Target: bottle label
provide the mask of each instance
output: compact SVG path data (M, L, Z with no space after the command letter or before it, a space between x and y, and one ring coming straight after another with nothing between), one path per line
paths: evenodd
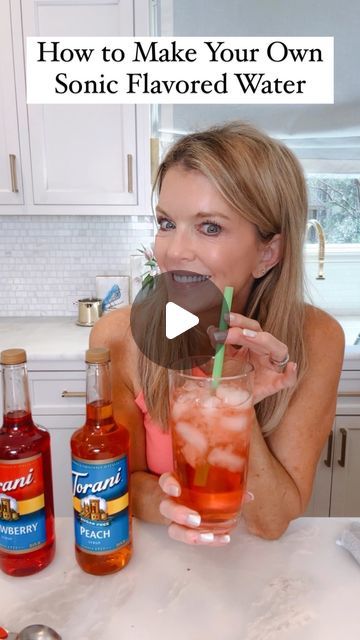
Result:
M98 553L109 553L129 543L130 534L129 529L128 461L126 455L112 459L97 461L80 459L76 457L72 458L73 503L74 509L75 533L75 539L77 546L87 552Z
M18 460L0 460L0 550L10 553L18 554L36 550L46 543L46 525L42 455L38 454L29 458Z

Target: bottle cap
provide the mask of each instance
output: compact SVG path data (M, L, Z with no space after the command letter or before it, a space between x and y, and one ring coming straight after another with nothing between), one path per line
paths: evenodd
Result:
M16 348L8 349L1 352L0 356L0 360L1 364L6 365L15 365L25 363L27 360L26 352L24 349Z
M92 348L87 350L85 360L87 363L94 364L101 364L106 363L110 361L110 350L107 348L100 347L98 348Z

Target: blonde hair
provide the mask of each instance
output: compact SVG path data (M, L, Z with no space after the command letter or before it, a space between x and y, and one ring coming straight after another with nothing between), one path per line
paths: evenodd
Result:
M235 122L185 136L175 143L167 153L157 172L154 188L159 194L164 177L169 168L178 165L184 169L198 171L208 178L231 207L247 220L255 225L262 240L266 242L279 232L282 236L282 259L265 276L255 279L244 314L259 321L263 330L269 332L288 346L290 358L298 364L298 381L303 375L306 364L304 341L303 261L302 256L307 216L307 194L302 168L292 152L284 145L245 123ZM138 364L140 380L148 410L152 417L166 430L168 414L168 372L140 353ZM162 349L164 361L175 360L186 355L189 347L183 335L176 341L164 341L164 314L153 298L149 303L152 320L151 326L147 325L145 340L150 340L157 350ZM256 414L263 433L267 435L277 427L288 405L293 390L285 390L262 400L256 407Z

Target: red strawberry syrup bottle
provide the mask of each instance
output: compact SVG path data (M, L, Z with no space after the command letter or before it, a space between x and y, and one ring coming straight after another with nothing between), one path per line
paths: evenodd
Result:
M22 349L7 349L0 354L3 380L3 424L0 430L0 568L6 573L13 576L26 576L40 571L52 561L55 551L54 516L50 446L50 436L46 430L35 425L32 419L29 395L26 362L26 352Z

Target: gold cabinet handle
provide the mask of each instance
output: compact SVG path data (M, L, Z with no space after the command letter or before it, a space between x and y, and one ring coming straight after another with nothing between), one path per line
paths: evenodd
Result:
M360 392L358 391L351 391L347 392L338 392L338 397L360 397Z
M12 192L14 193L18 193L19 191L17 183L16 161L16 155L14 154L9 154L10 167L11 179Z
M344 467L345 467L346 454L347 434L347 430L344 428L340 428L341 440L341 450L340 457L338 461L339 466Z
M127 157L127 164L128 184L128 193L133 193L133 158L132 154L128 154Z
M157 138L151 138L150 141L151 164L151 179L152 185L155 181L155 180L159 165L159 139Z
M71 392L71 391L64 390L61 395L61 397L66 398L75 398L86 397L86 392L78 391Z
M328 443L326 459L325 458L324 463L327 467L331 467L332 454L333 440L333 433L332 431L329 435L328 439Z

